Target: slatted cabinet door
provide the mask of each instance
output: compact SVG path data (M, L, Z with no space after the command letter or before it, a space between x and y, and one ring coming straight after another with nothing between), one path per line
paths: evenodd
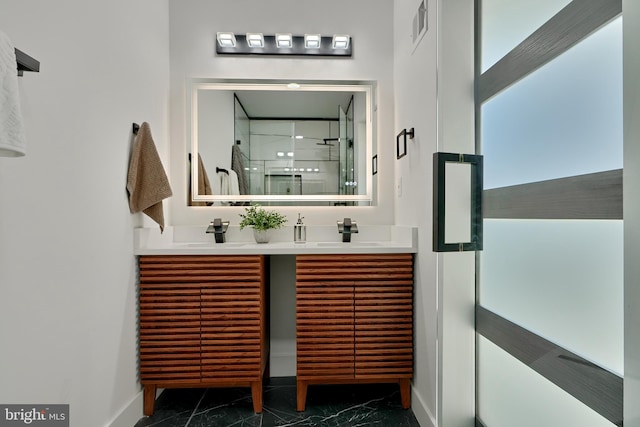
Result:
M262 376L266 367L268 347L266 328L266 281L264 256L179 255L175 256L140 256L140 361L141 381L145 388L145 415L153 414L156 388L188 387L237 386L251 387L255 413L262 411Z
M262 377L266 364L268 346L266 328L266 299L264 258L256 256L238 256L228 257L216 256L208 263L210 271L209 279L202 283L202 381L210 384L221 383L246 382L251 383L254 405L262 405Z
M396 382L400 384L403 407L408 408L410 404L410 381L413 365L412 309L413 303L413 271L412 254L340 254L336 255L300 255L296 256L297 376L297 410L304 411L308 384L375 382Z
M297 360L296 375L299 380L311 380L321 378L344 379L353 378L354 369L353 282L318 278L310 281L302 280L298 282L296 299L297 321Z
M400 384L402 404L407 409L410 405L410 382L413 372L413 263L411 254L385 254L384 256L374 255L369 259L362 259L360 265L367 268L367 272L355 281L355 378L366 380L397 378Z
M354 376L354 293L353 280L336 275L335 272L345 267L342 256L315 256L297 255L296 260L296 348L297 410L302 411L305 405L307 385L311 383L332 381L337 382L349 381Z
M191 268L189 264L184 262L176 262L175 258L168 259L164 257L140 257L140 304L139 308L140 372L141 382L149 384L161 383L170 384L178 384L200 381L200 288L199 281L185 274L183 270Z

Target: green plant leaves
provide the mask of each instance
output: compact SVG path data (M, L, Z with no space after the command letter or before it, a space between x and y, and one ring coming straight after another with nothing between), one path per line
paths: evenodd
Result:
M250 226L257 230L263 230L276 229L282 227L287 222L287 218L279 213L274 211L267 211L258 204L254 204L245 209L245 214L238 214L242 219L239 225L241 230L246 227Z

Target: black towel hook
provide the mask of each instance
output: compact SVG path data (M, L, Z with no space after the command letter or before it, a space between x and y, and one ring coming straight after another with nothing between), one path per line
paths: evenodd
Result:
M414 128L409 129L411 130L404 129L397 135L396 140L396 158L399 159L407 155L407 137L413 140L415 136L415 132ZM400 151L400 141L403 137L403 152Z
M134 135L137 135L140 127L140 125L134 122L132 125L132 131Z

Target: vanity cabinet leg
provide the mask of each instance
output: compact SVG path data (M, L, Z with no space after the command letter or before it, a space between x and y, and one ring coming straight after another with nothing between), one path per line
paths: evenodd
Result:
M302 381L298 380L296 390L297 388L297 411L301 412L305 410L306 404L306 400L308 383L306 381Z
M253 408L255 413L261 413L262 411L263 384L262 380L260 381L256 381L251 383L251 388L253 404Z
M155 400L156 396L157 386L153 385L144 385L143 403L144 411L144 415L149 416L153 415L155 407Z
M411 384L409 378L403 378L399 380L401 399L401 404L403 409L409 409L411 405Z

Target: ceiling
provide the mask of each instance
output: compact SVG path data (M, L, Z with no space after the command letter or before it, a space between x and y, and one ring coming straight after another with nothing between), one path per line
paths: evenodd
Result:
M353 95L353 92L336 91L332 92L304 91L289 90L285 91L264 91L242 90L235 93L250 118L291 118L338 119L338 107L342 106L346 110Z

